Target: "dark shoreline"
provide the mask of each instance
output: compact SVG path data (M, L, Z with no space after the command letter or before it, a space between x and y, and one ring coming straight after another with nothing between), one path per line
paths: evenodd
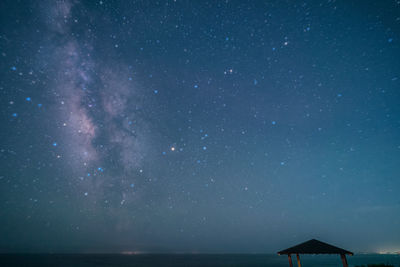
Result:
M286 257L273 254L177 254L165 253L145 254L147 253L131 255L108 253L109 254L87 253L74 254L68 253L48 253L44 254L36 253L0 253L0 266L45 267L55 266L60 267L89 267L96 266L103 267L154 266L205 266L209 267L214 266L249 266L247 267L264 266L279 267L288 266ZM397 267L400 266L400 255L378 254L359 254L349 258L349 266L372 264L382 263L391 264ZM303 256L304 266L308 267L325 266L341 266L340 258L334 255L328 256L311 256Z

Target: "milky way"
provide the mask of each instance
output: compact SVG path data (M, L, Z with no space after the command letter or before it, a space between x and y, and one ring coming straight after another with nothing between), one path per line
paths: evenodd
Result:
M50 5L50 9L41 8L43 18L48 26L46 33L46 57L50 55L50 62L54 72L50 85L56 106L55 115L59 124L54 134L60 141L54 149L60 158L64 158L72 170L72 179L79 179L78 186L85 196L93 195L101 198L108 203L108 195L107 186L119 186L120 202L125 204L131 194L125 191L132 191L137 179L136 173L143 172L141 167L147 151L152 149L148 146L150 134L145 134L147 127L140 110L142 106L146 104L138 86L129 79L129 66L110 60L103 62L101 57L93 58L93 53L91 30L82 30L83 42L74 36L73 25L79 21L73 18L73 11L81 9L82 5L77 2L62 1ZM94 16L89 10L86 14L88 21L93 20ZM38 62L47 60L39 56ZM96 203L102 199L95 199ZM62 144L64 148L59 149Z
M314 1L89 1L67 0L62 1L1 1L0 45L1 55L0 103L1 107L0 170L0 252L119 252L134 251L157 252L269 252L311 238L318 238L351 249L366 251L400 251L400 198L398 192L400 167L400 79L400 4L395 1Z

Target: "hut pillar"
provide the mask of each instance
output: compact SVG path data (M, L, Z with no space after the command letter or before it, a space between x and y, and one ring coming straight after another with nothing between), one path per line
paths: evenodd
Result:
M343 265L343 267L348 267L347 259L346 258L345 254L341 254L341 258Z
M301 264L299 255L297 252L296 257L297 255L297 263L298 267L301 267ZM346 267L347 267L347 266L346 265Z
M293 267L292 261L291 254L288 254L289 266L292 267Z

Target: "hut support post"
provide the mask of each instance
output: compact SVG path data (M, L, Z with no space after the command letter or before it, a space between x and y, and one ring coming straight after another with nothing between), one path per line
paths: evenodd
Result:
M297 263L298 267L301 267L301 264L299 255L297 252L296 257L297 255ZM346 267L347 267L347 266L346 265Z
M343 262L343 267L348 267L347 259L346 258L345 254L341 254L340 257L341 255L342 264Z
M289 266L292 267L293 267L292 258L291 259L291 254L288 254Z

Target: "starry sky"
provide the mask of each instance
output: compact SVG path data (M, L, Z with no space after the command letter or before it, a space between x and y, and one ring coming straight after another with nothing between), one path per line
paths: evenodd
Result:
M400 251L400 2L396 0L370 1L337 0L305 1L191 1L179 0L157 1L87 1L75 0L53 1L7 1L0 2L0 237L0 252L150 252L271 253L311 238L316 238L356 251Z

